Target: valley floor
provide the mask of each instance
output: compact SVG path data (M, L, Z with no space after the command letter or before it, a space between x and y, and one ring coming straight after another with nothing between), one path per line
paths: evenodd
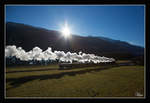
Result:
M6 83L6 97L135 97L139 98L140 97L144 97L144 66L119 66L115 67L107 66L101 66L89 67L79 68L67 70L58 70L58 65L50 65L48 66L39 66L23 67L7 68L5 73L6 79L5 77Z

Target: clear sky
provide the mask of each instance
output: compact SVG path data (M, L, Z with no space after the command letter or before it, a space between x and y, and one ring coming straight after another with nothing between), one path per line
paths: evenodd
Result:
M44 5L39 5L35 6L31 5L7 5L6 8L6 22L10 21L13 22L28 24L33 26L45 28L51 30L56 30L60 31L66 20L66 22L67 22L72 34L74 34L84 36L99 36L108 37L117 40L126 41L132 44L139 45L145 47L144 35L144 17L145 19L144 12L144 5L119 5L121 6L113 5L104 5L86 6L80 5L76 6L70 5L71 6L63 5Z

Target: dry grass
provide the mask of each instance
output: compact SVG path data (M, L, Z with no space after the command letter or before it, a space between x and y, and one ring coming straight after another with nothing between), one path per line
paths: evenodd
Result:
M52 65L52 66L43 67L45 66L34 67L12 68L7 68L6 72L6 96L9 97L136 97L135 93L138 92L142 94L144 94L144 67L142 66L123 66L119 67L101 66L80 68L76 69L66 70L58 70L58 66L56 65Z

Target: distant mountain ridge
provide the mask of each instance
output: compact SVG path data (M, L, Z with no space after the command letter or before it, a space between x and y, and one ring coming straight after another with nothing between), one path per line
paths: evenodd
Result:
M33 47L37 46L44 50L45 50L49 47L52 47L53 50L62 50L66 52L69 51L73 52L77 52L81 51L87 53L92 53L100 56L104 56L118 58L131 58L137 56L143 55L144 53L144 48L139 46L132 45L126 42L123 42L118 40L114 40L109 38L103 37L84 37L76 35L72 35L70 39L66 40L62 37L61 32L53 30L48 30L43 28L35 27L29 25L18 23L11 22L7 22L6 25L6 45L16 45L18 48L19 46L21 47L27 51L31 50Z

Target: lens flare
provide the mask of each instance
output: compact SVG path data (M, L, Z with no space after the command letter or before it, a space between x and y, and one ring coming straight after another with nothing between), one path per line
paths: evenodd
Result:
M67 23L65 23L63 30L62 28L62 33L65 38L68 38L70 35L70 30Z

